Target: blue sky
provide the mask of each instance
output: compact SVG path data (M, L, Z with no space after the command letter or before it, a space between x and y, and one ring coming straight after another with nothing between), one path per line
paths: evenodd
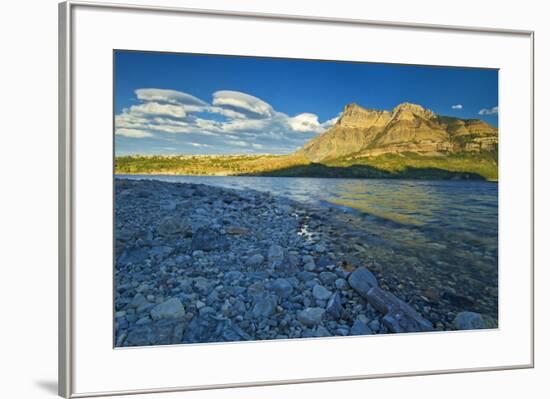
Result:
M464 118L479 118L498 126L498 71L482 69L300 60L265 58L115 51L115 150L117 155L132 154L183 154L290 153L328 128L335 122L346 104L354 102L366 108L390 110L402 102L417 103L439 114Z

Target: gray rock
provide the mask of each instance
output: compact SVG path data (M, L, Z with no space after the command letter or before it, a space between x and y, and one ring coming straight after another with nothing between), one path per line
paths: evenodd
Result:
M276 268L281 267L284 260L284 249L280 246L276 244L272 244L274 245L271 245L268 251L267 257L269 265Z
M309 327L313 327L321 323L323 319L325 313L325 309L317 307L310 307L298 312L297 315L298 320L305 326Z
M207 251L225 249L229 247L229 243L227 239L214 230L206 227L200 227L194 234L191 243L191 248L193 251L200 250Z
M363 320L359 319L358 319L356 320L355 320L352 326L350 331L350 335L369 335L373 334L372 330L369 327Z
M486 324L481 314L467 311L464 311L457 314L453 322L454 327L459 330L464 330L481 329L486 328Z
M210 284L207 279L201 276L194 278L193 282L195 287L198 291L202 293L206 293L210 288Z
M260 281L258 281L249 285L247 289L248 295L255 297L263 295L264 291L264 283Z
M115 318L124 318L126 315L126 311L119 311L115 312Z
M139 247L131 247L124 251L117 260L117 263L122 264L137 264L141 263L147 259L149 255L148 251L146 249Z
M326 252L326 249L324 245L320 244L316 244L314 247L314 250L319 253L323 253Z
M230 271L225 274L224 279L230 282L237 282L243 278L243 273L242 273L238 271Z
M304 270L311 272L315 270L316 268L316 266L313 260L304 264Z
M319 274L319 276L320 280L326 285L331 285L337 280L337 276L335 273L331 272L324 271Z
M368 324L370 329L374 332L376 333L380 331L380 322L376 319L375 319Z
M151 318L150 320L149 316L145 316L137 320L135 324L138 325L146 324L151 322Z
M164 236L171 236L180 234L185 233L189 231L189 226L180 219L176 217L171 216L167 216L162 219L157 229L157 234Z
M343 309L341 301L340 294L338 293L334 293L328 301L326 311L328 315L335 319L339 319L341 315Z
M138 313L139 313L148 307L150 304L144 295L140 293L137 293L133 298L129 305L130 308L135 308Z
M200 311L190 322L183 335L183 341L186 343L200 343L217 341L218 330L218 326L222 326L219 321L215 320L212 316L214 310L209 307L203 307Z
M325 337L333 335L328 331L328 329L323 326L319 326L315 329L314 336L317 337Z
M325 300L329 299L332 294L331 291L328 290L324 287L318 284L313 287L312 293L315 299L321 300Z
M290 296L291 295L293 291L293 287L291 283L286 279L282 278L277 278L272 284L272 289L278 296L282 298L286 298Z
M179 298L171 298L155 306L151 311L150 315L153 320L157 320L165 318L180 318L185 315L185 311L184 307Z
M368 291L373 287L378 287L378 283L376 277L369 270L364 267L358 267L354 272L349 275L348 281L349 285L360 295L366 298Z
M330 257L326 255L324 255L320 257L320 258L317 262L317 266L321 267L322 268L329 268L329 267L334 265L334 260Z
M155 257L160 258L165 258L165 257L170 255L174 250L174 248L167 246L159 246L151 248L150 253L152 255Z
M316 276L316 274L308 271L302 271L298 273L297 276L300 281L305 282L313 280Z
M157 322L137 325L129 331L127 336L124 342L124 346L134 346L157 345L177 344L182 342L183 329L184 325L182 321L171 319L164 319Z
M346 280L342 278L338 278L334 283L337 289L342 290L347 288L348 286L348 284Z
M314 262L314 258L310 255L306 255L302 256L302 262L305 264L309 263Z
M257 267L264 263L264 256L260 254L256 254L251 256L246 260L246 261L245 265L248 267Z
M263 319L272 316L275 311L276 307L276 299L270 296L264 296L256 299L252 311L252 316L257 319Z

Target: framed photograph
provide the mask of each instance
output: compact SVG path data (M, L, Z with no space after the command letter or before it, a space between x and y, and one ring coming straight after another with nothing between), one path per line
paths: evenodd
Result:
M67 397L177 391L533 367L533 32L493 29L141 6L67 2L60 4L60 241L60 294L59 395Z

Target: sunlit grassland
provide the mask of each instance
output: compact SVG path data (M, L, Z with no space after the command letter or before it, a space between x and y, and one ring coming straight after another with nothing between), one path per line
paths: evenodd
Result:
M488 180L498 180L498 162L496 153L484 152L480 153L470 153L450 154L443 156L428 156L411 153L401 154L387 154L374 157L350 156L324 161L320 163L313 163L299 154L281 155L217 155L201 156L197 155L165 156L123 156L115 158L115 173L120 174L155 174L178 175L216 175L220 176L237 175L247 175L333 177L384 178L406 178L427 179L476 178Z

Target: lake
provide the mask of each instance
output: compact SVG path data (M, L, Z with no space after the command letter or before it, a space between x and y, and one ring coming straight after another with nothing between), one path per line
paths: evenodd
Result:
M340 211L335 213L347 230L342 238L364 251L365 259L375 263L394 289L413 290L434 303L444 301L451 310L474 310L496 320L498 316L498 184L479 181L439 181L263 177L225 176L188 176L116 175L128 179L153 179L171 182L199 183L235 189L250 189L265 191L317 206L332 207Z

